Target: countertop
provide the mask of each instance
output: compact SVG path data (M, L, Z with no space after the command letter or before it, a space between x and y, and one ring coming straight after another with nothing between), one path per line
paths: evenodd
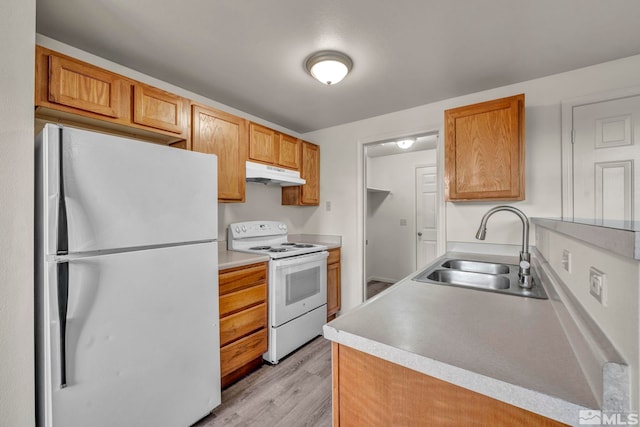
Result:
M550 300L542 300L412 281L413 274L365 303L324 326L325 338L519 407L568 424L577 425L579 410L600 408L559 321ZM517 257L491 256L462 253L447 253L446 257L451 257L517 264Z
M269 261L270 257L267 255L246 253L235 251L230 251L226 249L226 242L219 242L218 249L218 260L219 270L221 270L263 262Z

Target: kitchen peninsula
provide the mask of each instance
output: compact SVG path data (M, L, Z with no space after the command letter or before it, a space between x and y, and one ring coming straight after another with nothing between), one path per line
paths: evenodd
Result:
M614 352L603 367L600 390L592 384L592 378L581 367L581 363L566 332L567 326L555 305L559 304L553 281L543 270L544 259L535 256L534 264L550 299L543 300L419 282L411 279L417 274L409 276L381 294L325 326L324 336L333 342L334 423L343 424L409 425L437 423L503 425L577 425L580 409L606 409L611 403L605 392L623 376L628 374L622 361ZM445 257L518 264L515 257L449 252Z

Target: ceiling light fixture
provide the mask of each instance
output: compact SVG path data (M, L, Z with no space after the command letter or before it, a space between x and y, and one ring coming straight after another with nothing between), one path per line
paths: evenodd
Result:
M332 85L341 81L349 72L353 65L351 58L341 52L333 51L323 51L312 54L306 61L305 66L306 70L315 78L322 83L328 85Z
M407 149L411 147L414 144L415 140L414 138L407 138L409 139L405 139L397 141L396 144L399 148L403 149Z

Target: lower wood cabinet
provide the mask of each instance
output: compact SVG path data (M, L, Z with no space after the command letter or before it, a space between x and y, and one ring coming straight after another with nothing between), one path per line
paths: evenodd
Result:
M340 310L341 304L341 266L340 259L341 257L340 248L337 248L329 250L329 256L327 260L327 321L333 320L336 316L336 313Z
M340 344L332 343L333 403L333 426L341 426L490 426L561 426L566 425L556 421L418 372L370 355Z
M268 343L268 316L267 307L268 295L267 262L243 266L219 271L220 347L222 387L226 387L258 367L262 365L262 355L267 351Z

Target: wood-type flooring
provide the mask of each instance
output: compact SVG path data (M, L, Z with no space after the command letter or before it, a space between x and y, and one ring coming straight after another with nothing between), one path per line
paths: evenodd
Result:
M256 371L222 391L222 404L210 415L197 423L192 427L231 427L235 426L284 427L328 427L332 425L331 399L331 343L322 337L318 337L274 366L266 364Z

